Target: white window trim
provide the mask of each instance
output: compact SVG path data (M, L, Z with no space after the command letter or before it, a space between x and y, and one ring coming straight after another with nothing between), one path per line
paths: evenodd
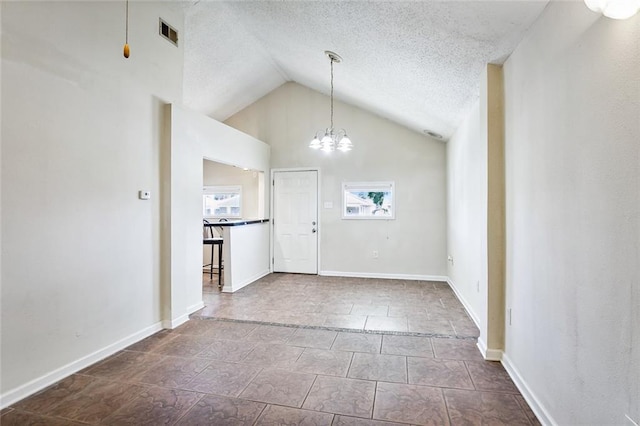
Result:
M391 181L376 181L374 182L343 182L341 196L342 199L341 214L343 220L394 220L396 215L395 206L396 195L395 188L395 182ZM348 189L351 192L355 190L362 190L362 192L372 192L377 190L387 192L391 192L392 196L391 207L391 216L362 216L346 215L346 193Z
M240 204L238 216L228 214L224 215L204 215L204 204L203 207L203 218L206 219L233 218L242 218L242 206L243 202L242 197L242 185L230 185L220 186L215 185L211 186L203 186L203 195L226 193L239 193Z

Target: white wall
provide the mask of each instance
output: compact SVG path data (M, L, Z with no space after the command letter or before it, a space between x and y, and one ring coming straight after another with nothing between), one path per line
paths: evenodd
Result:
M478 346L484 358L497 361L501 359L504 346L504 299L505 295L504 272L505 227L504 210L504 119L502 66L489 63L479 78L480 88L479 99L447 144L447 185L448 215L447 222L448 252L451 259L448 264L449 283L479 328Z
M269 173L270 149L268 145L252 137L203 115L170 104L168 111L170 117L171 149L170 166L166 173L167 190L170 201L170 258L166 261L170 265L169 276L171 292L170 315L170 322L167 326L173 327L187 320L188 315L202 306L202 206L203 158ZM268 204L268 188L264 188L265 194L262 209ZM268 250L265 254L267 260L269 255Z
M131 57L127 60L121 55L124 41L124 7L122 2L2 2L2 190L1 391L4 406L160 328L161 314L160 253L160 156L163 102L181 100L183 52L157 35L158 16L162 16L181 31L183 18L181 10L164 2L130 3L130 33ZM137 200L139 189L151 189L151 201Z
M454 260L448 264L448 277L452 286L482 332L486 333L487 325L487 150L486 95L474 104L469 114L447 143L447 241L448 253Z
M345 127L355 145L354 150L346 154L337 152L330 156L307 147L316 131L328 126L329 98L295 83L287 83L226 121L230 125L271 144L271 168L319 167L321 171L320 235L321 239L321 273L366 274L429 278L443 278L446 273L446 201L445 144L405 128L390 121L341 102L335 102L335 123L337 128ZM396 220L384 221L341 220L341 184L345 181L396 181ZM333 209L322 209L323 202L333 202ZM379 251L379 259L373 259L373 250Z
M224 281L223 291L232 293L248 285L262 277L270 273L270 222L224 227L223 232L224 237L223 256L225 260Z
M512 308L512 325L506 327L505 363L528 388L549 422L560 424L629 424L624 415L640 424L640 251L640 14L627 21L610 20L590 12L582 2L552 2L505 65L507 249L507 308Z
M217 162L204 160L203 167L204 176L203 183L206 186L229 186L238 185L242 187L241 214L244 219L254 219L259 218L259 204L265 201L260 199L260 195L259 187L260 179L259 172L252 170L245 170L242 168L228 165Z

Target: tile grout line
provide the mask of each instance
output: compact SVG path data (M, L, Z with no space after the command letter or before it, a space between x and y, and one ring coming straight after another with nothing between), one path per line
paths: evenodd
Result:
M270 404L265 403L265 405L260 412L258 416L256 416L256 418L252 425L256 425L259 423L257 423L260 418L270 405Z
M331 350L336 341L338 336L338 332L337 331L329 347L329 350Z
M530 426L531 425L533 424L527 413L525 409L522 405L519 399L516 394L512 394L513 399L515 400L516 404L520 409L522 412L524 416L529 422Z
M316 382L318 377L318 375L316 374L313 381L302 402L300 407L298 408L303 409L304 405ZM315 411L314 409L313 411Z
M240 396L249 386L265 369L264 367L261 367L259 371L250 379L240 392L239 392L234 396L232 396L232 397L240 399L244 399L245 398L240 398ZM230 394L229 397L231 397Z
M441 389L441 393L445 407L445 408L447 415L448 420L450 425L452 424L451 414L449 410L447 399L443 389Z
M355 356L355 352L350 352L352 353L351 358L349 364L349 366L346 373L345 378L349 378L349 374L353 361L353 360Z
M200 402L207 394L206 394L198 392L195 392L201 396L186 410L184 412L181 416L172 423L174 424L178 424L182 418L183 418Z
M467 360L461 360L463 363L468 374L475 391L480 391L477 386L471 374L467 364Z
M409 363L408 358L409 360L409 356L405 356L405 366L406 370L407 384L412 384L410 383L409 372L408 365Z
M375 381L374 391L372 407L371 416L372 421L374 419L375 407L375 406L378 390L379 381Z

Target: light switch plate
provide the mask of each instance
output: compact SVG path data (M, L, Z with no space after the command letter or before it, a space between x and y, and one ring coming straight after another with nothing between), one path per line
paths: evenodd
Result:
M151 192L146 190L140 190L138 194L140 200L149 200L151 197Z

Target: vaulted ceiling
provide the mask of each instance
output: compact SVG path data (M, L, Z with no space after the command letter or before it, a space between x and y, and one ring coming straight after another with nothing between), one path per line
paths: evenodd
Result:
M335 65L335 95L337 99L355 105L418 131L431 130L449 138L479 94L480 74L487 63L502 63L524 37L527 29L545 8L548 0L458 1L447 0L433 1L203 1L192 2L186 9L185 35L184 100L187 106L219 120L224 120L286 82L293 81L323 93L329 94L330 64L323 51L332 50L342 56L343 62Z

